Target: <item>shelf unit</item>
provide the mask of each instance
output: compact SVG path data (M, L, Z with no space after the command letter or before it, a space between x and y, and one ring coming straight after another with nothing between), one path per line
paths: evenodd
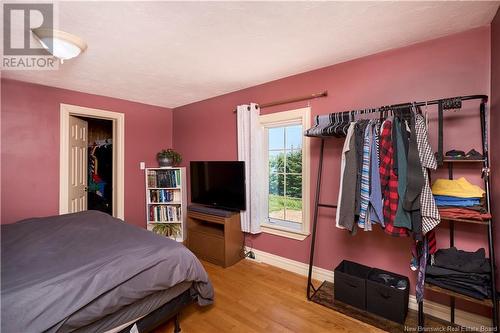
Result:
M432 291L448 295L448 296L458 298L486 306L491 307L493 306L493 303L491 299L486 299L482 300L478 299L450 290L434 285L427 283L425 283L425 288Z
M485 160L483 159L448 159L444 159L443 162L448 163L484 163Z
M465 223L478 224L483 225L487 225L491 223L491 219L485 220L480 220L468 219L450 218L441 218L442 221L456 222Z
M450 233L450 247L454 246L455 223L471 223L485 226L488 234L488 249L491 271L490 276L491 284L492 298L481 300L453 291L427 283L425 283L425 289L435 292L450 296L450 323L455 324L455 299L460 299L482 305L487 306L492 308L492 330L498 331L498 304L496 290L496 279L495 256L493 236L493 223L492 219L481 221L468 219L452 218L442 218L443 221L448 221ZM448 169L448 179L454 179L454 165L462 163L476 163L483 167L481 169L486 195L486 211L491 214L490 206L491 202L490 191L490 182L489 175L490 171L487 140L486 115L486 108L487 96L482 96L479 110L480 114L481 138L483 159L469 160L463 159L444 159L443 161ZM418 320L420 329L424 327L424 322L423 299L418 305Z
M151 231L156 224L172 224L179 225L180 229L180 234L172 238L179 242L184 242L186 238L187 191L186 190L186 167L160 167L158 168L145 168L145 175L146 203L146 213L147 229Z

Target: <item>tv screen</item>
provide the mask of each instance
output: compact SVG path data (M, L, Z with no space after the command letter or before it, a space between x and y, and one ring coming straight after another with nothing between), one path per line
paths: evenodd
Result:
M244 162L240 161L191 161L190 166L191 202L193 203L210 206L218 208L237 211L246 209L245 172Z

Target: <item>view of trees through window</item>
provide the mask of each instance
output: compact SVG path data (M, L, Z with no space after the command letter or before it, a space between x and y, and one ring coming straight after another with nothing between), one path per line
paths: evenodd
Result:
M302 223L303 219L302 214L302 125L291 125L289 126L277 127L269 128L269 153L268 157L269 161L269 218L298 223Z

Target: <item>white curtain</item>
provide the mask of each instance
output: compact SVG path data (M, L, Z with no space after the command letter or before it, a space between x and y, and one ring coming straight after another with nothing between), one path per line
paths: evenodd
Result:
M237 108L238 150L238 159L245 162L246 192L246 210L241 212L241 227L242 231L254 234L261 232L260 224L266 217L267 196L266 185L267 177L265 173L266 169L263 163L263 135L259 120L259 108L257 104L252 103L249 105L239 105Z

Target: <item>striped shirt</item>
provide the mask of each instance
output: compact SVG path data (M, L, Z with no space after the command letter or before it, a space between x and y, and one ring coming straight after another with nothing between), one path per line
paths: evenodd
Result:
M361 201L360 204L360 214L358 224L358 226L366 231L372 230L371 223L369 215L369 209L368 209L370 197L370 155L372 143L372 123L369 123L366 128L364 134L363 154L361 179L360 194Z

